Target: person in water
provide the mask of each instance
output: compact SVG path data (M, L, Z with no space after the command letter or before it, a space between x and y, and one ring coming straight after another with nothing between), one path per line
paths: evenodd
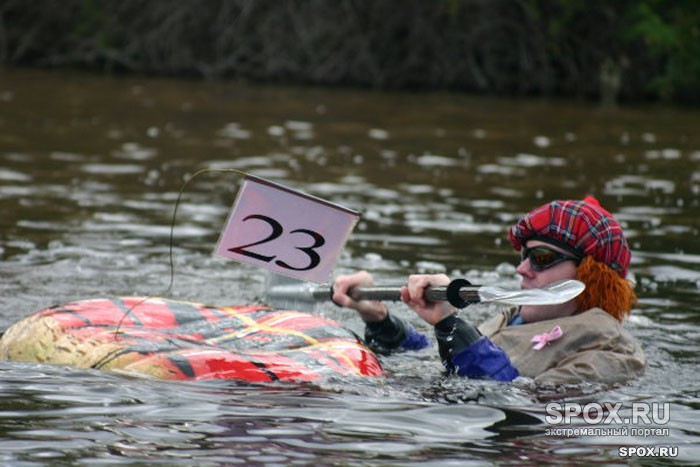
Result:
M530 305L506 309L476 328L457 316L457 310L446 302L428 302L422 297L427 286L446 286L451 280L445 275L411 275L401 291L402 300L434 328L442 362L448 373L475 378L489 378L508 382L519 376L529 377L538 382L563 383L597 382L612 383L624 381L642 374L646 364L642 349L622 325L638 300L627 277L631 254L620 224L592 196L582 200L553 201L537 208L520 218L509 230L508 237L512 247L522 255L516 271L522 278L521 289L538 288L562 279L577 279L586 285L584 292L573 300L559 305L536 306ZM332 298L336 304L356 310L366 324L365 340L372 349L380 353L427 346L427 337L388 311L382 302L353 300L348 294L349 288L373 285L372 274L362 271L355 274L340 276L334 281Z

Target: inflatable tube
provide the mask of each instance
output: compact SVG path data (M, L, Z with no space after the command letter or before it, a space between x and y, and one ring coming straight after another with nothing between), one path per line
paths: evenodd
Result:
M254 382L271 382L278 381L305 382L316 381L335 376L370 377L383 376L383 371L376 357L354 334L335 321L318 316L295 311L273 310L263 306L218 307L159 298L130 297L126 298L85 300L54 306L27 317L11 326L0 339L0 358L15 361L61 364L79 368L94 368L177 380L226 379Z

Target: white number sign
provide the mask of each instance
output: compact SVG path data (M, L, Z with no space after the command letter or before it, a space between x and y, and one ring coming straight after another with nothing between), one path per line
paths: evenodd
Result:
M359 219L359 213L338 205L254 176L247 175L218 243L215 252L219 256L259 266L296 278L319 283L326 282L351 232Z

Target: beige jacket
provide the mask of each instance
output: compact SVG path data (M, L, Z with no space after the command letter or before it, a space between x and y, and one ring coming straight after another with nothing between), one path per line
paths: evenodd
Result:
M645 356L639 345L617 320L603 310L596 308L568 317L506 327L508 323L518 310L514 308L503 312L479 326L479 330L505 351L521 376L532 377L536 382L567 383L594 382L609 383L621 382L641 375L644 371L646 364ZM533 349L532 337L552 330L558 324L563 332L562 337L551 342L538 351Z

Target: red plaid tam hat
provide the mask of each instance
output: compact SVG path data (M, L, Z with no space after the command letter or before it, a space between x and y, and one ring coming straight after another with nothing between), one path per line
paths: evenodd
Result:
M599 202L590 195L583 200L553 201L535 209L521 218L509 231L509 240L516 251L520 251L528 240L539 240L565 249L581 256L591 256L596 260L607 265L624 278L627 274L631 257L631 253L621 227L608 211L601 207Z

